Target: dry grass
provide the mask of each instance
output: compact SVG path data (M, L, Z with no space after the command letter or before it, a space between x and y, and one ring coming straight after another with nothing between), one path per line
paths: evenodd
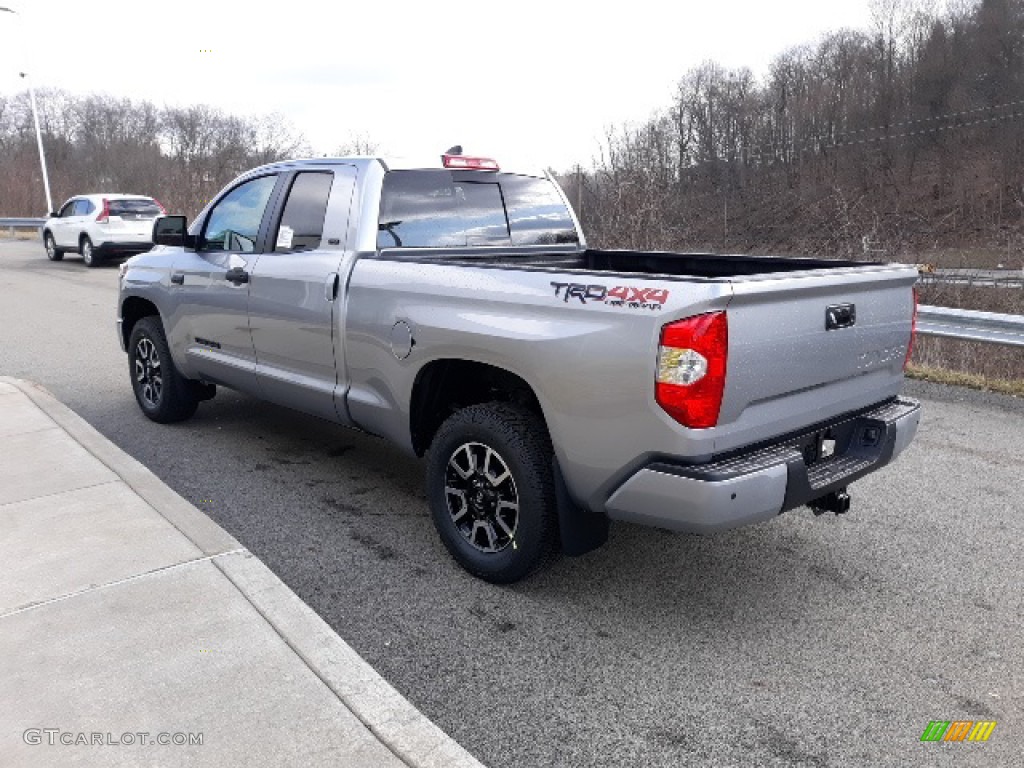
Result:
M0 227L0 239L11 239L20 241L37 240L41 242L40 234L36 229L14 228L10 228L6 227Z
M929 367L912 364L907 369L906 373L909 378L1000 393L1018 397L1024 397L1024 379L1010 380L999 379L940 368Z
M909 375L927 380L1005 393L1024 397L1024 348L940 338L917 336ZM921 304L1018 315L1024 315L1024 289L1004 287L974 287L961 284L933 284L918 286L918 297Z
M918 298L921 304L972 310L1024 315L1024 289L1008 287L978 287L961 284L938 284L918 285Z
M918 336L915 340L912 362L907 371L909 377L1020 396L1024 396L1024 350L1015 347L945 338ZM1007 289L990 289L1003 293L1015 293Z
M1016 347L946 338L919 336L915 339L912 363L922 369L951 371L995 381L1024 381L1024 350Z

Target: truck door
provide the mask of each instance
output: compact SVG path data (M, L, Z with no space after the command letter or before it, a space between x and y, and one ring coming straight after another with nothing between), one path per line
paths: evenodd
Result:
M170 318L169 336L172 347L184 350L190 365L204 379L246 392L256 393L255 356L247 316L248 298L252 267L266 243L271 196L281 176L270 174L247 180L231 189L216 202L202 223L195 252L187 251L176 261L170 278L175 296L176 310Z
M356 177L355 167L337 164L329 168L295 173L286 183L287 189L271 227L267 249L254 266L249 296L249 325L255 350L257 380L261 395L268 400L334 421L348 423L342 397L345 387L343 358L340 347L343 291L342 262L346 249L349 210Z

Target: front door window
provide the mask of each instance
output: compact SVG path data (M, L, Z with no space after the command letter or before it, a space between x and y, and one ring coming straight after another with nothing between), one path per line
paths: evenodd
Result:
M250 180L233 189L219 201L210 212L199 243L199 251L223 251L247 253L255 251L261 222L272 191L277 180L277 176L271 175Z

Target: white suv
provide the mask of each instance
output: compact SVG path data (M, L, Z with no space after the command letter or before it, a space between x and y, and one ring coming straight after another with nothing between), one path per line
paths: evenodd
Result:
M60 261L66 251L76 251L81 254L85 264L90 267L97 266L104 255L130 255L150 250L152 246L152 231L154 219L167 213L162 205L151 197L123 194L90 194L77 196L68 200L57 213L52 213L43 226L42 235L48 258L53 261Z

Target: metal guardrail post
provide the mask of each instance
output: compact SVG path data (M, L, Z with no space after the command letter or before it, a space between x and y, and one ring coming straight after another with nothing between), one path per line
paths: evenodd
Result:
M917 332L922 335L1024 347L1024 316L920 305L918 309L917 322Z

